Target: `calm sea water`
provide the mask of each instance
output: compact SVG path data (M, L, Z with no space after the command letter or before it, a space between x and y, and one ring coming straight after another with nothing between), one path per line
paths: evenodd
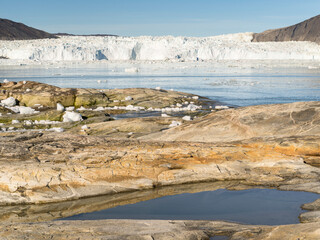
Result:
M0 79L6 79L14 81L26 80L44 82L62 87L117 88L127 88L136 87L151 88L160 87L164 89L171 89L201 95L230 105L243 106L276 103L284 103L302 101L320 101L320 69L309 69L306 67L268 67L268 65L258 66L245 65L237 66L209 64L184 63L162 64L143 64L103 63L105 64L69 65L57 67L52 66L40 67L19 66L15 67L0 67ZM126 72L125 69L136 67L140 72Z
M254 189L238 191L232 191L221 189L220 190L194 193L188 193L172 196L168 196L128 205L120 206L95 212L81 214L65 218L62 220L85 220L108 219L159 219L182 220L223 220L249 224L277 225L299 223L298 215L303 212L299 207L304 203L314 201L320 197L318 194L304 192L282 191L270 189Z

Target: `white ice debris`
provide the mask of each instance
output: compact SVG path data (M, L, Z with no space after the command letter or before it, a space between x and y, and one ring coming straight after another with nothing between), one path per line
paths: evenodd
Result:
M106 109L103 107L97 107L97 108L92 111L104 111Z
M84 111L87 110L85 107L82 106L76 110L80 111Z
M135 67L131 67L133 68L126 68L125 71L126 73L130 73L139 72L139 69Z
M12 124L17 124L21 122L18 120L12 120Z
M9 98L2 100L1 99L1 104L4 106L8 107L12 107L16 105L16 99L12 97L9 97Z
M66 107L65 110L68 111L74 111L75 107L73 106L69 106L71 107Z
M40 125L58 124L62 122L57 121L45 120L36 120L32 123Z
M27 90L26 88L26 92L30 92L32 90L28 88Z
M161 91L161 87L156 87L155 89L159 91L160 89Z
M172 121L172 122L169 126L170 128L180 126L181 124L181 122L176 121Z
M191 121L192 120L191 116L184 116L182 119L186 121Z
M67 111L63 116L63 122L72 122L81 121L83 120L81 114L75 112L71 112Z
M57 111L64 111L64 109L65 109L63 105L59 103L57 103L57 108L56 106Z
M34 123L30 120L25 120L24 123L26 125L32 125Z
M171 117L165 113L163 113L162 112L161 117L166 117L164 118L169 117Z
M219 106L215 106L215 109L219 110L223 109L227 109L230 107L226 106L220 105Z
M317 43L300 41L302 42L251 42L254 33L240 33L238 34L233 34L209 37L183 37L163 36L155 37L151 36L131 37L110 37L87 36L62 36L57 39L25 40L21 41L0 41L0 55L13 60L61 61L80 61L117 60L127 61L136 60L159 61L171 61L224 60L256 60L260 59L271 60L320 60L320 49ZM125 72L136 72L140 70L136 67L125 68Z
M85 125L81 126L82 131L83 130L85 130L89 129L87 125Z
M126 96L128 97L125 97L125 101L130 101L134 99L130 96Z
M6 78L5 80L4 78L3 83L9 83L9 82Z
M24 81L23 80L23 84L26 84L28 82Z
M58 133L64 132L64 129L59 127L55 128L46 129L46 131L53 132L60 132Z
M196 99L195 100L199 99L199 96L193 96L192 99Z
M19 113L22 114L32 114L39 113L39 111L37 111L34 109L30 107L20 106L19 107Z

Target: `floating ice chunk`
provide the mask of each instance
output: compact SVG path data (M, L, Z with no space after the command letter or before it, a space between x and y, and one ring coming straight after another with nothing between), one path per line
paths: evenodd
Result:
M101 80L97 80L97 83L100 84L101 82Z
M195 100L199 99L199 96L193 96L192 99L196 99Z
M65 109L63 105L59 103L57 103L57 109L56 107L57 111L64 111L64 109Z
M74 111L75 107L73 106L69 106L71 107L66 107L66 111Z
M134 99L130 96L126 96L128 97L125 97L125 101L130 101Z
M156 87L155 89L159 91L161 90L161 87Z
M17 124L21 122L18 120L12 120L12 124Z
M1 101L2 105L9 107L12 107L16 105L16 99L12 97L10 97L6 99Z
M163 114L162 112L161 117L170 117L170 116L164 113Z
M181 122L176 121L172 121L172 122L169 126L170 128L180 126L181 124Z
M221 105L219 106L215 106L215 109L219 110L223 109L227 109L230 107Z
M192 120L191 116L184 116L182 119L186 121L191 121Z
M63 122L72 122L81 121L83 120L81 114L75 112L71 112L67 111L63 116Z
M20 106L19 109L20 114L30 114L39 113L39 111L37 111L34 109L30 107Z
M3 83L9 83L9 82L6 78L5 80L4 78Z
M139 69L135 67L131 67L133 68L127 68L126 67L125 72L130 73L139 72Z

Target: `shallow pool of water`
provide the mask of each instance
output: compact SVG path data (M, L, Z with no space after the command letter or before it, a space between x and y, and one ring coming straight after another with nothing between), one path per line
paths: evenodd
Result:
M62 220L86 220L109 219L152 219L187 220L221 220L237 222L247 224L277 225L299 223L299 215L304 211L299 207L305 203L314 201L320 197L318 194L304 192L282 191L271 189L252 189L237 191L233 191L222 189L212 191L208 191L196 193L186 193L170 196L166 196L133 204L125 205L89 213L85 213L65 218Z

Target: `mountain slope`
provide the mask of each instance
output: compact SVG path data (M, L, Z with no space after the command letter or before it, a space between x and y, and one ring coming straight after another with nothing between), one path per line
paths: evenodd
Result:
M287 27L278 29L268 30L264 32L260 33L254 34L252 42L258 42L281 41L308 41L320 43L320 15L319 15L312 18L292 26Z
M57 38L55 35L27 26L21 23L19 23L9 20L0 18L0 40L27 40L32 39L53 38Z

